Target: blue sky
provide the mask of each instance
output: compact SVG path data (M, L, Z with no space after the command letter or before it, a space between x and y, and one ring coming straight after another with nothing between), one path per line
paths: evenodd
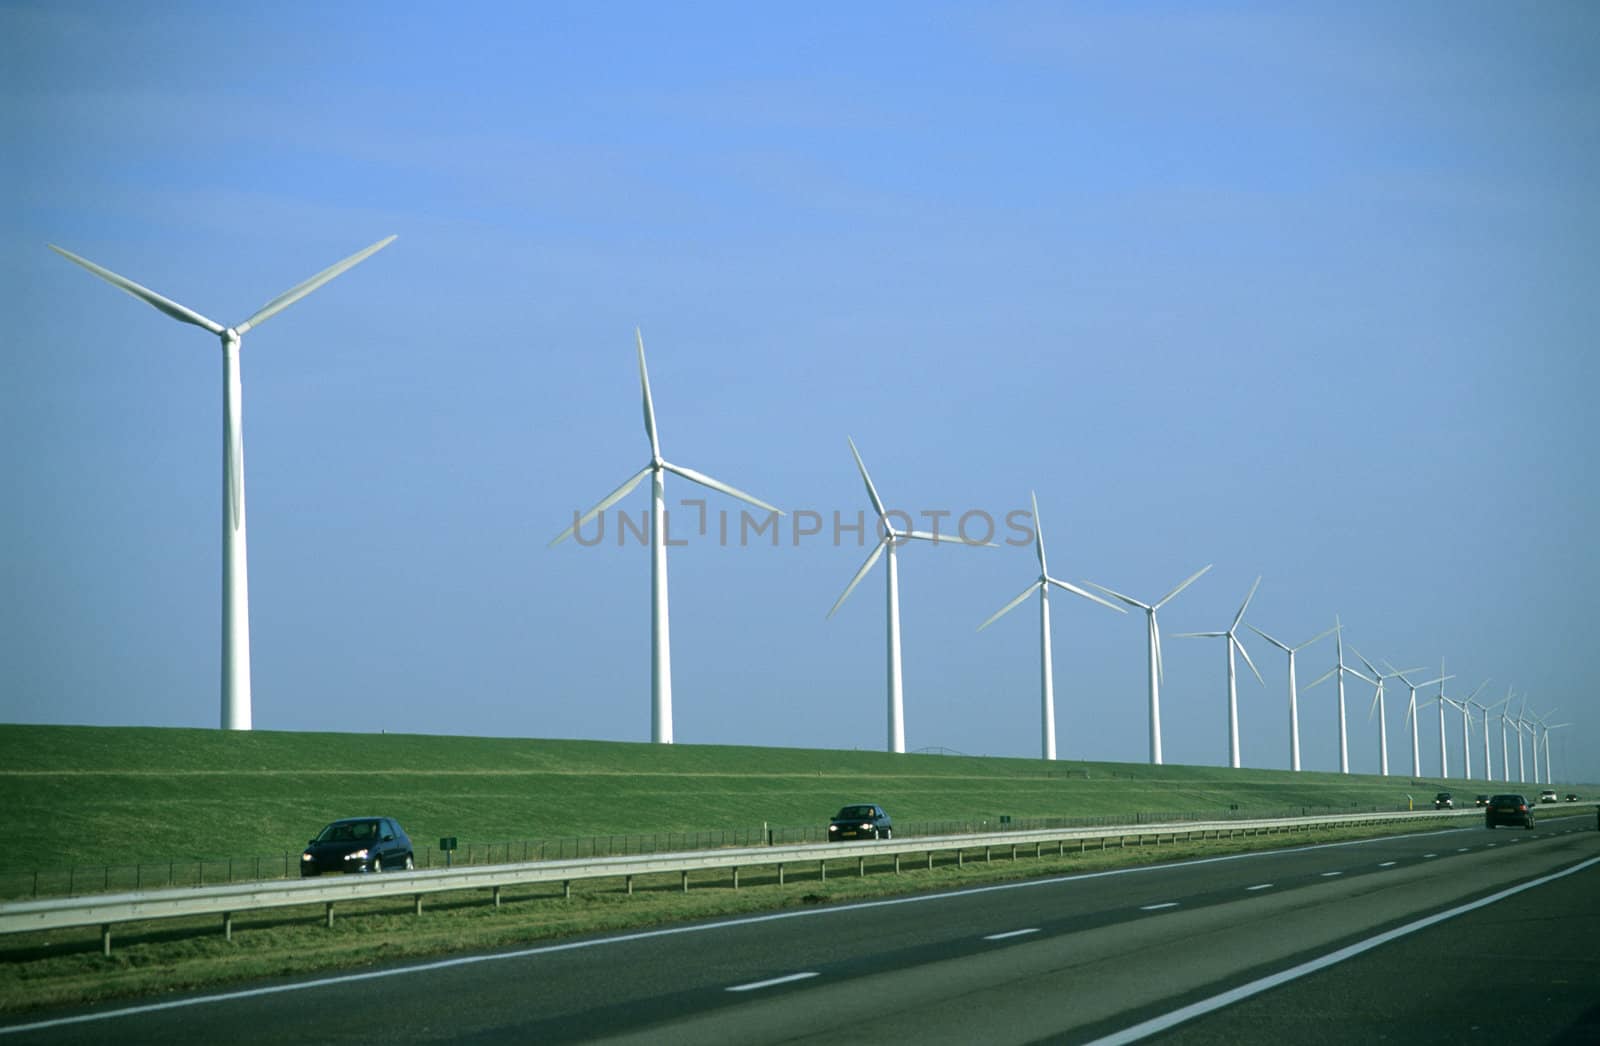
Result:
M643 328L665 456L789 509L853 515L867 506L845 440L854 437L885 500L911 513L1024 510L1037 490L1054 574L1153 599L1207 562L1216 567L1162 612L1163 632L1223 629L1258 573L1264 579L1246 620L1295 643L1341 619L1362 654L1458 672L1457 691L1515 689L1572 726L1551 736L1559 774L1600 780L1596 645L1584 613L1596 585L1594 459L1600 159L1600 14L1588 4L897 5L793 16L737 5L298 5L246 13L210 5L0 4L5 382L0 383L0 568L0 717L7 721L212 726L218 721L220 361L214 340L114 291L44 248L55 242L229 324L320 268L392 232L397 243L247 336L243 356L255 721L258 728L648 739L648 553L637 544L545 547L564 525L647 461L632 340ZM780 548L694 537L670 554L676 734L680 742L878 748L884 743L883 577L876 571L830 621L825 616L866 549L786 532ZM1025 757L1038 752L1038 621L1031 607L974 632L1038 572L1028 549L911 546L900 556L908 746ZM1059 752L1066 758L1146 758L1143 624L1061 594L1053 601ZM1227 757L1222 645L1169 639L1162 713L1168 762L1221 764ZM1245 765L1287 765L1284 658L1248 633L1265 685L1240 684ZM1305 766L1337 767L1334 698L1329 684L1301 695ZM1377 768L1368 686L1349 692L1353 769ZM1389 701L1392 765L1404 769L1403 690ZM1328 642L1301 655L1302 684L1332 663ZM1432 717L1423 728L1424 773L1438 771ZM697 492L670 480L669 505Z

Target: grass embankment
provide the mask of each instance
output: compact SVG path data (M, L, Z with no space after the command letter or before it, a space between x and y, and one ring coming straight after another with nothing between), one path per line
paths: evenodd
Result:
M463 845L554 837L817 824L845 801L868 798L883 802L900 825L926 821L1163 813L1240 814L1405 807L1405 792L1426 803L1436 783L1331 774L853 752L442 737L60 727L0 726L0 804L11 845L0 852L0 880L18 881L38 866L125 864L297 851L322 822L354 812L396 816L420 844L455 834ZM614 881L575 884L570 900L550 886L509 893L498 911L478 897L440 897L418 917L402 901L342 906L331 931L312 912L282 911L236 918L233 942L222 939L214 920L119 926L112 957L102 957L92 929L0 939L0 1010L210 985L739 913L1224 852L1285 843L1279 836L1130 850L939 866L900 873L870 865L865 879L832 868L826 882L789 870L788 885L776 886L774 871L746 871L736 892L725 873L698 877L687 895L671 880L638 883L632 898ZM1295 837L1294 843L1354 836L1342 832ZM1472 782L1447 782L1441 786L1471 797Z

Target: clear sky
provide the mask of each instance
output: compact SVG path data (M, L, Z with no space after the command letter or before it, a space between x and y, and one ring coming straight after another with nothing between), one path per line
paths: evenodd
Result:
M680 742L882 749L885 733L883 567L824 619L867 550L830 523L868 507L845 438L854 437L884 498L928 526L927 512L1008 514L1038 494L1053 574L1153 599L1208 562L1216 567L1164 610L1166 761L1226 762L1224 645L1172 634L1225 628L1256 575L1264 577L1246 620L1295 643L1341 619L1360 653L1457 673L1451 693L1516 691L1569 727L1551 735L1558 776L1600 780L1596 642L1595 331L1600 320L1600 8L1588 3L858 5L788 14L760 5L0 4L0 271L4 275L0 396L0 720L214 727L218 721L221 367L216 339L131 299L45 249L57 243L228 324L286 288L390 232L397 243L246 336L243 354L255 723L260 728L647 740L649 736L649 558L638 541L546 546L572 519L647 462L632 331L643 328L665 456L788 509L780 544L737 541L737 502L729 542L689 532L670 555L676 735ZM1030 549L917 545L900 555L908 747L1027 757L1039 752L1038 615L1032 604L974 631L1038 573ZM1059 749L1063 758L1146 759L1144 624L1059 592L1053 601ZM1244 764L1287 766L1285 658L1247 631L1265 688L1240 664ZM1301 692L1305 766L1337 768L1334 691ZM1377 769L1370 686L1350 683L1352 767ZM1401 687L1388 699L1392 766L1409 770ZM1332 664L1327 641L1301 654L1302 685ZM1437 719L1423 727L1424 773L1437 773ZM792 538L801 509L828 520L821 535ZM669 506L699 492L670 478ZM617 507L645 511L645 487Z

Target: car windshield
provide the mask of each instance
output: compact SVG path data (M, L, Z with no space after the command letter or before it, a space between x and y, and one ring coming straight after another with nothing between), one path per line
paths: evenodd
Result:
M868 819L874 817L874 808L870 806L849 806L841 809L834 820L845 820Z
M1502 794L1492 797L1491 802L1497 804L1518 804L1526 802L1522 796L1513 794Z
M320 843L365 841L375 838L377 834L375 822L366 821L347 822L335 822L326 826L317 837L315 841Z

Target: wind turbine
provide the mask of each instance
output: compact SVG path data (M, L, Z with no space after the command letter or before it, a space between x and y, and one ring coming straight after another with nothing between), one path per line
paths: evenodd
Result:
M242 335L393 242L393 234L322 271L270 300L242 323L228 328L143 286L53 244L49 248L175 320L202 328L220 337L223 359L223 441L221 723L223 729L252 730L252 708L249 641L246 527L242 439L242 398L239 357Z
M1334 632L1337 628L1329 629L1298 645L1292 647L1274 638L1252 624L1252 630L1288 655L1288 681L1290 728L1290 764L1293 771L1301 770L1296 680L1295 657L1298 652Z
M1049 586L1053 585L1100 604L1120 613L1126 613L1122 608L1069 583L1049 576L1042 535L1042 526L1036 496L1030 492L1032 501L1036 551L1040 572L1038 578L1013 600L977 627L980 632L1020 604L1037 590L1040 595L1042 746L1042 757L1046 760L1056 760L1055 720L1049 602Z
M828 613L830 619L880 557L887 551L886 583L887 594L888 682L888 710L887 739L888 751L902 754L905 750L898 582L896 546L910 539L928 540L936 544L945 541L971 545L982 545L987 543L969 541L957 535L940 535L926 532L896 530L889 518L889 513L874 487L855 444L847 438L874 511L878 518L879 541Z
M1451 675L1416 683L1412 683L1404 674L1397 673L1398 677L1407 685L1410 691L1407 709L1406 720L1410 728L1412 757L1412 778L1421 777L1419 739L1416 694L1421 687L1443 682L1455 676ZM1388 663L1390 668L1394 668L1392 663Z
M1441 698L1460 711L1462 715L1463 747L1463 774L1465 780L1472 780L1470 752L1470 726L1471 716L1468 705L1474 703L1474 699L1487 685L1489 680L1485 679L1466 699L1459 701L1445 697Z
M1536 724L1539 717L1535 712L1530 718L1522 719L1519 714L1520 725L1526 729L1532 736L1531 752L1533 765L1533 783L1539 783L1541 779L1540 768L1539 738ZM1524 701L1524 710L1527 705Z
M1527 698L1524 694L1519 704L1519 710L1514 722L1517 727L1518 748L1519 756L1519 770L1518 783L1527 782L1523 745L1524 725L1524 714L1526 710Z
M1492 782L1492 761L1490 748L1489 729L1490 714L1493 709L1500 706L1504 701L1495 703L1491 705L1485 705L1469 698L1467 704L1477 706L1481 711L1481 718L1483 730L1484 780Z
M635 328L645 428L652 458L641 469L574 522L549 543L552 547L560 543L596 516L629 494L648 475L652 480L651 537L651 583L652 743L673 744L672 692L666 550L666 513L664 499L664 476L668 472L778 515L783 514L780 510L744 492L692 469L665 462L661 454L641 332Z
M1340 772L1348 774L1349 770L1347 735L1347 724L1344 675L1352 670L1344 664L1342 656L1342 627L1336 614L1335 631L1337 658L1335 667L1309 685L1308 689L1313 688L1331 677L1337 676L1338 713L1340 748Z
M1241 654L1260 683L1264 686L1264 680L1235 633L1262 578L1258 575L1228 630L1221 632L1178 633L1177 637L1198 638L1225 638L1227 649L1229 748L1230 767L1237 769L1241 767L1237 701L1235 649Z
M1509 702L1513 696L1513 689L1508 686L1506 699L1497 703L1500 709L1502 744L1502 755L1503 781L1509 783L1510 779L1509 768L1509 755L1508 740L1506 732L1509 708Z
M1553 769L1549 746L1549 734L1554 730L1571 726L1572 722L1544 726L1545 771L1547 784L1553 784Z
M1402 677L1402 672L1392 669L1387 673L1382 672L1370 661L1353 648L1355 654L1374 675L1369 678L1352 669L1352 673L1374 685L1375 691L1373 703L1369 711L1369 721L1376 712L1379 721L1380 757L1380 769L1383 776L1389 776L1389 765L1387 749L1387 737L1385 691L1385 681L1390 678ZM1415 671L1418 669L1408 669L1405 671Z
M1208 564L1175 587L1154 604L1147 604L1092 582L1086 583L1132 606L1144 610L1147 615L1149 698L1150 759L1152 764L1159 765L1163 762L1161 741L1159 687L1163 674L1157 611L1192 583L1211 569L1212 565Z

